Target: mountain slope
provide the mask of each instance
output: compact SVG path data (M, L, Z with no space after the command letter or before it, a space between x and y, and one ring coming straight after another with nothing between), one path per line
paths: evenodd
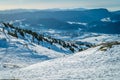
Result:
M88 79L93 80L95 79L100 80L119 80L120 78L119 73L120 75L120 44L112 44L112 47L107 49L106 51L102 51L101 48L102 47L104 47L104 44L101 44L103 45L97 47L91 48L87 50L77 53L76 54L65 57L59 58L52 60L47 61L35 64L25 68L23 68L18 71L14 71L10 73L12 75L9 75L9 70L7 74L1 75L4 76L15 77L15 78L24 80L29 79L35 80L40 79L48 79L52 80L63 79L68 80L70 79L81 80L79 79L88 80Z
M54 50L58 52L64 53L68 53L68 54L76 52L81 51L90 47L94 45L90 44L92 43L80 42L82 44L78 44L74 42L70 41L64 41L60 39L52 38L51 36L45 35L37 32L31 31L33 30L24 29L17 27L15 27L11 24L7 23L3 23L2 22L3 26L1 26L2 31L5 33L14 37L22 39L31 43L34 43L40 45L49 49Z
M45 80L46 79L56 80L57 79L74 79L78 80L83 79L101 79L108 80L110 79L115 80L119 80L120 68L119 69L120 63L120 47L119 36L116 35L116 38L112 38L112 40L109 40L110 39L109 36L103 36L106 37L108 37L108 40L105 38L106 39L102 41L105 41L105 43L102 43L101 40L99 41L100 38L104 39L102 37L96 36L96 38L99 37L98 38L97 42L100 42L101 43L95 46L94 47L81 52L75 53L77 54L65 55L64 53L60 53L49 49L37 44L37 42L35 38L32 42L32 37L34 32L32 32L28 35L29 34L24 33L24 37L26 38L21 37L20 34L19 34L22 29L16 28L9 24L6 24L10 26L9 27L7 26L3 28L2 26L0 29L0 78L3 79L7 78L10 79L14 79L12 78L26 80L26 79L30 80L30 79L34 80L39 79ZM50 38L46 37L48 38L44 38L44 40L48 39L52 39L49 37ZM23 30L24 31L29 32L28 30ZM10 35L10 32L14 33ZM88 43L90 39L87 39ZM109 42L108 41L113 41L114 42ZM18 29L18 34L17 32ZM9 31L9 35L8 33Z
M52 59L64 56L66 55L64 53L60 53L49 49L33 43L31 43L28 41L21 39L19 39L15 37L13 37L9 35L5 32L4 33L0 27L0 70L9 69L13 68L14 69L23 67L33 64L37 62L45 61L46 60Z

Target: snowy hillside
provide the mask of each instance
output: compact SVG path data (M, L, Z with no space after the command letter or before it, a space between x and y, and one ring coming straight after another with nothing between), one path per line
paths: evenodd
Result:
M66 41L59 39L54 38L50 36L36 32L33 31L28 29L24 29L17 27L16 27L9 23L2 23L1 29L2 29L1 31L7 34L20 39L33 43L38 44L36 45L40 45L49 49L59 52L68 54L84 50L89 48L93 46L93 44L84 42L79 42L82 44L78 44L73 41Z
M94 79L101 80L101 79L106 80L111 80L109 79L115 80L119 80L120 68L119 69L120 63L120 35L118 34L104 34L90 33L86 33L78 37L71 39L71 43L70 41L65 41L40 34L37 33L30 30L24 29L18 28L20 27L15 27L12 25L8 23L3 23L0 27L0 79L10 79L31 80L49 80L47 79L54 80L63 79L68 80L73 79L78 80L83 79L83 80L87 79L94 80ZM74 53L75 54L70 54L70 53Z
M119 80L120 78L119 73L120 75L120 43L115 42L111 43L111 47L107 47L107 49L103 51L101 47L110 46L110 43L102 44L99 46L92 48L89 49L81 52L79 52L75 54L59 58L54 59L52 60L41 62L38 63L27 67L16 70L9 71L0 71L0 77L5 78L13 78L23 80L60 80L58 79L67 80L102 80Z
M33 64L37 62L41 62L42 61L56 58L61 57L66 55L64 53L60 53L49 49L33 43L31 43L27 41L20 39L15 38L17 37L13 37L9 35L5 32L2 31L2 29L0 29L0 70L3 70L5 68L11 69L11 68L15 69L13 68L19 68L27 66L31 64Z

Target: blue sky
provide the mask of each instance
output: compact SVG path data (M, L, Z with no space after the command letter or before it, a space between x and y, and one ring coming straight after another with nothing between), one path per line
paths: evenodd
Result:
M9 9L23 8L28 9L41 9L56 8L79 8L77 7L82 8L106 8L110 10L120 10L120 0L0 0L0 10Z

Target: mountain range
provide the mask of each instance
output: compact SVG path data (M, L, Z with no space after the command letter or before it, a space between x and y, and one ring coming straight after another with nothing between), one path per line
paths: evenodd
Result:
M101 33L106 33L110 34L114 33L115 34L119 33L119 26L120 16L119 11L114 11L112 12L102 8L98 9L88 9L82 10L78 8L79 9L61 10L31 10L33 9L28 10L24 9L12 10L4 11L0 12L0 21L3 22L11 22L15 24L17 26L24 26L29 25L30 28L39 29L37 28L44 29L48 29L63 30L67 30L65 31L72 30L78 30L79 28L83 30L84 31L96 32ZM69 24L68 22L86 23L88 25L76 24ZM95 27L99 27L100 31L95 30ZM110 28L108 27L105 26L110 26ZM112 30L113 28L114 30L114 31ZM94 26L94 27L90 27L93 26ZM94 28L93 30L91 29ZM108 19L109 17L109 21ZM104 29L105 27L105 31ZM94 30L96 31L93 31ZM107 30L109 31L106 31Z

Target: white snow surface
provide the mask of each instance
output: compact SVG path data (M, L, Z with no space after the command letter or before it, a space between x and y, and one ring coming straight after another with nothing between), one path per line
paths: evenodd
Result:
M5 41L4 40L6 39L5 44L6 42L6 46L4 47L0 46L0 79L11 79L30 80L120 80L120 45L115 45L111 47L113 48L108 48L107 51L102 51L98 49L102 46L99 46L88 49L84 51L69 55L66 56L65 54L56 52L52 50L48 49L33 43L30 43L24 40L14 38L2 32L1 31L3 30L0 30L0 43ZM94 37L98 39L96 42L97 43L102 41L103 38L103 42L106 41L119 41L119 37L116 38L116 36L110 36L102 35L104 36L100 36ZM94 40L94 38L86 38L86 41L90 41Z
M81 52L68 56L54 59L38 63L35 64L15 71L7 71L7 73L3 72L4 73L0 73L0 77L3 76L11 78L13 77L22 80L119 80L120 78L120 45L116 45L106 51L101 51L99 50L100 46L99 47L91 48L87 50Z
M2 29L0 32L0 72L5 70L4 69L4 68L11 69L13 69L25 67L35 63L47 60L56 58L61 57L66 55L64 53L60 53L49 49L33 43L31 43L27 41L20 39L18 39L8 35L7 34L2 32Z
M78 22L73 22L69 21L66 23L73 24L77 24L86 26L87 24L88 23Z
M113 34L115 35L111 34L101 34L97 35L94 35L89 37L87 34L87 37L83 36L83 38L78 39L80 38L74 40L78 41L87 42L98 44L106 42L119 41L120 41L120 34ZM92 34L91 33L91 35L92 35Z
M111 22L111 21L110 17L105 18L101 19L102 22Z

